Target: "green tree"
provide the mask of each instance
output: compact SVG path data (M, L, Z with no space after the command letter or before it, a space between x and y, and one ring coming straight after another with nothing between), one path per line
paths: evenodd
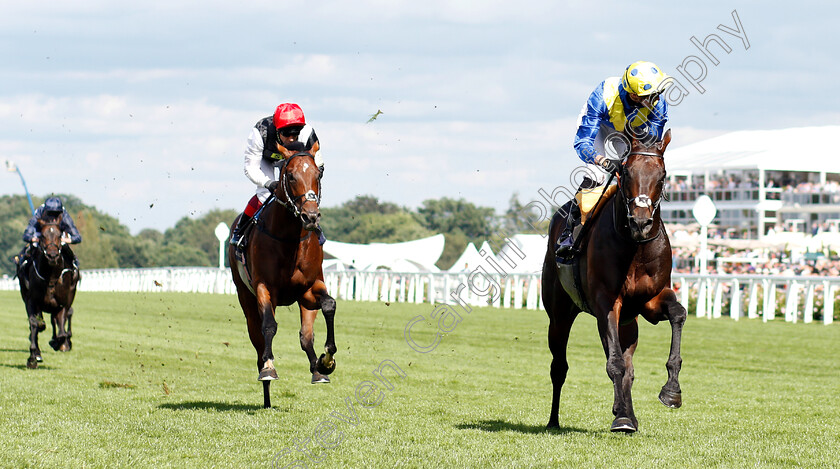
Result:
M434 234L423 227L418 217L407 209L398 207L396 204L379 201L376 197L368 195L361 195L352 200L346 202L339 207L329 208L325 207L321 209L321 225L328 238L337 241L355 243L386 242L400 242L430 236Z
M156 262L161 265L178 265L211 266L218 265L218 250L219 242L215 235L215 230L220 221L230 226L238 213L234 210L226 210L214 209L196 219L184 217L178 221L174 227L166 230L163 236L161 256ZM177 256L186 256L181 259ZM182 249L178 247L188 248L190 249Z
M547 232L549 221L553 213L542 213L532 204L522 204L519 200L519 194L515 191L509 200L509 205L503 217L502 224L505 230L511 234L520 233L537 233L541 234Z
M496 225L495 209L487 207L479 207L463 199L440 198L442 199L429 199L423 202L418 211L423 221L423 226L433 232L444 234L446 241L444 251L436 265L442 269L449 269L470 242L479 244L490 237Z

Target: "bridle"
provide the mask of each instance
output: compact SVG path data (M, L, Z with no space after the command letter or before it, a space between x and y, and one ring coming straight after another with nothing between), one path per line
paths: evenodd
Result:
M58 252L58 259L59 263L62 259L62 253L61 230L57 221L53 222L45 222L43 227L40 231L43 233L45 229L54 228L59 231ZM36 245L36 248L48 261L50 257L47 254L48 245L53 243L47 243L42 240L39 240ZM33 269L36 275L43 281L48 281L39 271L37 258L33 257L32 262ZM70 268L64 267L57 277L59 278L67 271L71 270Z
M319 206L320 202L321 184L320 177L318 181L318 192L317 194L311 189L303 194L293 197L290 191L288 177L288 168L289 164L293 158L301 156L310 157L313 161L313 166L317 167L314 162L314 158L310 152L301 151L296 153L287 159L283 167L280 179L280 185L282 186L284 199L275 199L288 210L297 218L302 213L298 205L299 201L303 200L300 206L307 201L314 201Z
M627 173L626 161L630 156L635 155L649 157L655 157L664 160L664 156L660 153L641 151L631 151L625 155L624 161L620 166L620 172L618 184L618 192L621 198L626 212L625 215L627 220L631 220L632 216L630 206L631 203L637 207L643 207L652 208L651 213L651 218L659 208L663 196L662 191L656 200L652 200L647 194L641 194L629 200L623 190L622 181L626 180L625 176ZM636 242L639 243L645 243L653 240L657 238L661 235L662 230L658 229L656 235Z

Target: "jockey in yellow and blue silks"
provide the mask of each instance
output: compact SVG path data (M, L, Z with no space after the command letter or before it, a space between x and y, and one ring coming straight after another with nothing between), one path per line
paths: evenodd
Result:
M667 76L660 68L651 62L639 61L628 66L621 77L611 77L601 82L591 94L582 108L574 141L574 148L581 160L587 164L587 175L577 190L590 189L604 183L606 174L615 172L617 168L615 161L620 160L629 149L627 144L631 135L638 139L650 139L661 140L668 117L668 107L665 99L660 99L660 95L668 85ZM566 258L573 254L572 229L580 222L580 209L574 201L569 207L566 228L558 241L557 254L559 258Z

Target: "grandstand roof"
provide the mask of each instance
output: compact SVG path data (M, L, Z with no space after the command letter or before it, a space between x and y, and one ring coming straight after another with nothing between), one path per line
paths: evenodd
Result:
M840 153L836 145L836 136L840 134L840 125L828 126L804 127L774 130L737 131L666 151L666 162L669 172L698 172L710 170L718 171L728 169L752 169L840 173Z

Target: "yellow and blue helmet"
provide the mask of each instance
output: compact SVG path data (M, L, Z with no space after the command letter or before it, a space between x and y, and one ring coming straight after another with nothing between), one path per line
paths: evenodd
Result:
M627 67L622 78L622 85L625 91L641 96L645 96L654 93L663 91L660 88L662 82L669 78L658 66L651 62L643 61L637 61Z

